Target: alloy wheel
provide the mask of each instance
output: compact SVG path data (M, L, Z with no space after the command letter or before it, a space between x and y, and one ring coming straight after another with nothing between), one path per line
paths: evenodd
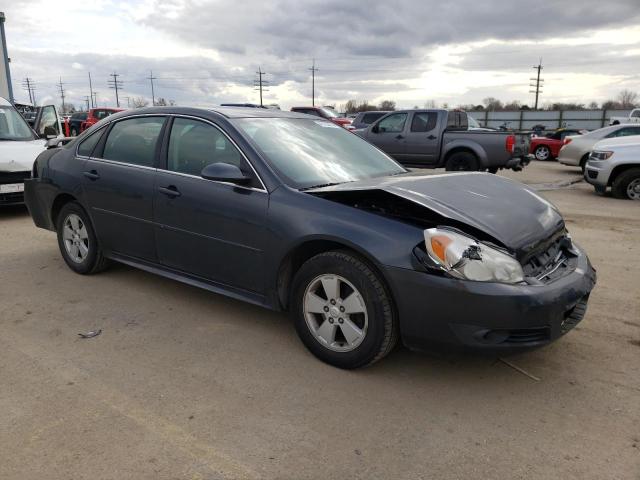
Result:
M535 153L536 159L541 160L546 160L549 158L550 152L548 148L547 147L541 146L536 149Z
M70 259L76 263L82 263L86 258L89 253L89 236L86 226L82 220L78 215L71 213L64 219L62 236L66 252Z
M636 200L640 200L640 178L636 178L628 184L627 189L627 195L629 199Z
M353 284L339 275L323 274L313 279L306 288L304 295L304 316L307 326L314 337L321 345L333 351L340 352L348 352L357 348L363 341L367 333L368 321L367 308L363 297Z

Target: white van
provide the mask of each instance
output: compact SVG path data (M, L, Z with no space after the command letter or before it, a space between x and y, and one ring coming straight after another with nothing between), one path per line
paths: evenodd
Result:
M0 206L24 203L24 180L31 177L31 173L35 159L42 151L46 149L51 140L63 138L61 125L55 105L38 107L33 129L8 100L0 97Z

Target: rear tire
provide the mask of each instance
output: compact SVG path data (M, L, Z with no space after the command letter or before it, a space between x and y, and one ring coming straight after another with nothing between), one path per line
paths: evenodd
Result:
M621 173L615 178L612 184L612 193L615 198L635 200L640 200L640 168L632 168Z
M586 162L587 162L590 155L590 153L586 153L582 158L580 162L580 167L581 169L583 174L584 174L586 167Z
M450 155L446 162L445 167L446 171L478 171L478 161L475 155L470 152L463 151L461 152L456 152Z
M488 172L493 174L497 174L498 170L499 170L498 167L491 167L487 169Z
M397 342L398 330L390 295L378 274L364 261L350 252L344 251L330 251L316 255L302 265L293 281L290 310L298 335L309 351L319 359L338 368L353 369L369 365L381 359L391 351Z
M76 202L69 202L62 207L56 219L56 228L59 247L63 258L69 267L75 272L81 274L92 274L104 270L108 265L108 261L103 255L90 220L84 209Z
M74 127L72 128L71 128L70 132L70 136L74 137L78 135L78 132L76 128Z

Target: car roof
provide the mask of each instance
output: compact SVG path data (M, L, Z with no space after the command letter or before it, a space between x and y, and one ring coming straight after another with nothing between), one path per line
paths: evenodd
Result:
M193 107L171 106L157 106L135 109L131 109L115 114L111 120L131 115L166 114L181 114L188 115L212 113L222 116L229 119L240 118L287 118L308 119L311 117L305 114L280 110L246 107L224 107L220 106L210 107ZM323 119L315 117L318 121Z

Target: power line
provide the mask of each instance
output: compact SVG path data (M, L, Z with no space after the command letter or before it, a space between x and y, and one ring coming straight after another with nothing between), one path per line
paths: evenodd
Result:
M315 106L315 72L319 70L319 69L315 67L315 58L314 58L312 63L312 67L309 69L312 73L312 106Z
M152 101L152 106L155 106L155 101L154 84L154 80L158 78L153 76L153 73L150 69L150 76L146 78L149 80L150 80L151 85Z
M118 109L120 106L119 102L118 89L122 88L123 82L117 79L121 75L114 72L108 76L113 77L113 80L108 80L109 88L110 88L115 90L116 102Z
M256 73L258 76L254 82L254 87L258 87L253 89L258 90L259 90L260 96L260 105L262 108L263 104L263 91L269 91L264 88L264 87L268 86L268 82L265 80L263 80L263 76L266 75L266 72L263 72L260 67Z
M540 78L542 68L542 62L540 57L539 65L531 67L537 70L537 78L532 78L529 80L536 83L530 83L530 87L535 87L535 90L530 90L529 94L530 93L535 93L535 103L534 110L538 110L538 106L539 94L543 92L541 92L544 80Z

